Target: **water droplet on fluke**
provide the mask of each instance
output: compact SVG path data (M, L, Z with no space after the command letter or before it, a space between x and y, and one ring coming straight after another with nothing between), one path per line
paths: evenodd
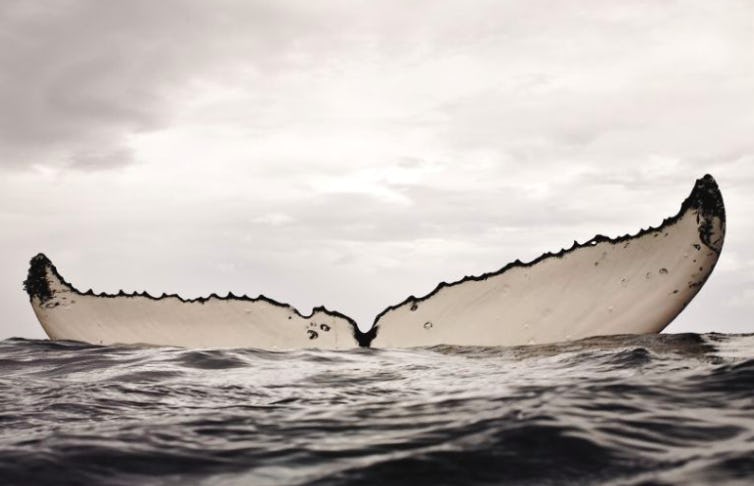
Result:
M425 330L426 329L430 329L434 326L433 325L431 322L427 321L428 322L425 322L423 326Z

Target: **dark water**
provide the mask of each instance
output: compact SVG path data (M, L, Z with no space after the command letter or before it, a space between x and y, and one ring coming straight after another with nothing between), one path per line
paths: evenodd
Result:
M13 339L0 342L0 484L701 484L754 484L754 335L684 335L599 338L559 345L506 348L439 347L407 350L383 350L271 352L247 349L218 351L144 347L99 347L73 343Z

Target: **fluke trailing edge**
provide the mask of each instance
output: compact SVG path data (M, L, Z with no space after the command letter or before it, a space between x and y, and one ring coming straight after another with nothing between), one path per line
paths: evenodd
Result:
M660 226L612 239L599 235L586 242L558 252L545 254L528 263L515 261L498 270L451 283L442 282L430 293L421 297L412 296L380 312L369 331L360 331L353 319L320 306L305 316L291 306L262 296L255 298L233 295L186 299L174 294L154 297L144 292L109 294L79 291L65 280L44 253L32 258L25 287L36 315L50 338L75 340L98 344L133 343L210 348L249 347L268 349L326 348L345 349L360 346L387 347L424 346L442 344L465 345L512 345L561 341L598 335L660 332L683 310L708 278L720 256L725 234L725 212L722 197L714 179L709 174L698 180L676 216L665 219Z

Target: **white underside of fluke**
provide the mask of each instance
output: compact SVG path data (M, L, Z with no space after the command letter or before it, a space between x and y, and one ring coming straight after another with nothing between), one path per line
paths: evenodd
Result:
M169 296L157 299L142 295L105 297L78 293L50 272L51 287L55 296L54 300L43 303L33 303L34 309L49 338L82 341L97 344L136 343L179 346L194 348L235 348L250 347L272 350L286 350L313 347L328 349L350 349L358 346L352 326L347 319L321 309L313 312L311 316L301 316L293 308L262 300L211 297L206 300L185 301L176 296Z
M634 333L657 333L669 324L695 295L717 261L718 253L700 244L695 215L690 210L675 224L661 231L649 233L643 237L616 244L604 241L559 257L546 259L532 266L520 266L483 280L469 280L458 285L441 288L430 298L417 302L411 300L383 314L378 321L378 331L372 345L379 347L431 345L450 343L461 345L479 345L490 343L508 345L563 341L598 335Z
M256 299L232 296L185 300L176 295L157 297L142 294L109 295L80 292L63 279L47 257L41 254L33 258L26 285L34 311L50 338L82 341L96 344L137 343L203 348L227 348L250 347L273 350L309 348L346 349L359 346L386 347L430 346L439 344L496 346L553 342L599 335L659 332L670 323L697 293L716 264L724 241L725 215L721 196L711 176L700 179L677 215L664 221L661 227L614 239L599 237L555 254L546 254L528 264L515 262L495 272L449 284L443 283L425 297L411 297L381 313L368 333L360 332L351 318L319 307L306 317L293 308L262 296Z

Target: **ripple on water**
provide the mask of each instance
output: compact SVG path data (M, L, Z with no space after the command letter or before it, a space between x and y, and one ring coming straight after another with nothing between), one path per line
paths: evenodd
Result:
M676 335L599 337L574 342L504 348L448 346L402 350L381 350L272 352L250 349L228 350L194 350L138 346L94 346L78 343L12 339L0 342L0 476L6 484L77 484L190 483L321 484L383 483L590 484L704 483L744 481L754 475L754 340L751 335Z

